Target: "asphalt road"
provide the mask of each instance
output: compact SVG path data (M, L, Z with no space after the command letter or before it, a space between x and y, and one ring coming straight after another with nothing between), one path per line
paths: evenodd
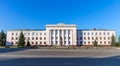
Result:
M13 49L5 48L7 49L2 48L4 49L0 49L0 66L120 66L120 49L25 49L21 48L17 49Z

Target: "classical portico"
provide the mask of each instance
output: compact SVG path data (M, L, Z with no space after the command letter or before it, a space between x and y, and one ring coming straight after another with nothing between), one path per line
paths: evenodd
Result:
M46 34L47 32L46 36L47 34L46 40L47 38L47 45L58 45L62 46L67 45L77 45L76 40L77 42L76 37L76 25L72 24L66 24L61 23L57 24L52 24L46 25Z

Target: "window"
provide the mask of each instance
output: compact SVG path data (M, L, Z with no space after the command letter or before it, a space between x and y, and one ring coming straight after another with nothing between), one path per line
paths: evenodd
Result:
M92 40L94 40L94 37L92 37Z
M37 37L38 33L36 33L36 35Z
M39 43L42 44L42 42Z
M46 37L44 37L44 40L46 40Z
M46 33L43 34L46 35Z
M97 31L95 34L97 35Z
M66 35L66 30L64 30L64 34Z
M32 40L34 40L34 37L32 37Z
M70 30L68 30L68 34L70 34Z
M106 41L104 41L104 44L106 44Z
M38 40L38 37L36 37L36 40Z
M29 37L30 33L28 33L28 35Z
M35 43L38 44L38 42Z
M83 34L86 35L86 33Z
M86 37L84 37L84 40L86 40Z
M98 37L96 37L96 40L98 40Z
M51 37L51 39L54 39L54 37Z
M53 44L53 41L51 41L51 44Z
M56 35L56 39L58 39L58 37Z
M58 44L58 41L56 41L56 44Z
M105 31L104 34L105 36Z
M79 44L79 42L77 40L77 44Z
M109 35L109 31L107 34Z
M63 38L66 39L66 37Z
M61 36L62 33L62 30L59 30Z
M11 34L14 35L14 33Z
M51 35L53 35L53 30L51 30Z
M34 42L31 43L34 44Z
M30 37L28 37L28 40L30 40Z
M89 36L89 33L88 34Z
M106 40L106 37L104 37L104 40Z
M31 34L34 35L34 32Z
M42 40L42 37L40 37L40 40Z
M80 40L82 40L82 37L80 37Z
M79 34L82 35L82 33Z
M100 41L100 44L102 44L102 41Z
M15 43L11 42L12 45Z
M71 42L69 40L69 44L71 44Z
M84 41L84 44L86 44L86 41Z
M18 38L16 36L16 40L18 40Z
M16 33L16 36L18 36L18 33Z
M108 40L110 40L110 37L108 37Z
M17 44L18 44L18 42L14 42Z
M42 35L42 33L39 34Z
M43 43L46 44L46 42Z
M70 40L70 37L69 38Z
M14 40L14 37L10 38L13 40Z
M110 44L110 41L108 41L108 44Z
M92 35L94 35L94 33L92 31Z
M98 34L101 35L101 32Z
M58 34L57 30L55 30L55 34Z
M64 44L66 44L66 41L64 41Z
M100 37L100 40L102 40L102 37Z
M82 41L80 41L80 44L82 44Z
M88 40L90 40L90 37L88 37Z

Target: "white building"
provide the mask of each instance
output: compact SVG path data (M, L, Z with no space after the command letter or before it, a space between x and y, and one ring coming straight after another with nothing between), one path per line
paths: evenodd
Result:
M89 46L93 46L93 42L96 40L98 43L98 45L106 46L110 46L111 40L111 36L114 35L115 37L115 31L111 30L101 30L103 29L95 30L97 29L91 30L78 30L76 29L76 25L74 24L66 24L60 23L58 24L50 24L46 25L46 29L44 30L28 30L30 29L22 30L13 30L7 31L7 45L10 44L17 45L19 37L20 32L22 31L25 37L25 39L26 43L29 39L31 45L45 45L49 46L54 45L61 45L59 46L70 45L75 46L80 45Z

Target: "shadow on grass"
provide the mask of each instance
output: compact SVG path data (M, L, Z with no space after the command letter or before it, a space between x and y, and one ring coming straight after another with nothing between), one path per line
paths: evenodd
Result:
M114 57L100 58L94 58L84 57L70 58L20 58L5 60L0 60L0 66L120 66L120 56L112 56Z

